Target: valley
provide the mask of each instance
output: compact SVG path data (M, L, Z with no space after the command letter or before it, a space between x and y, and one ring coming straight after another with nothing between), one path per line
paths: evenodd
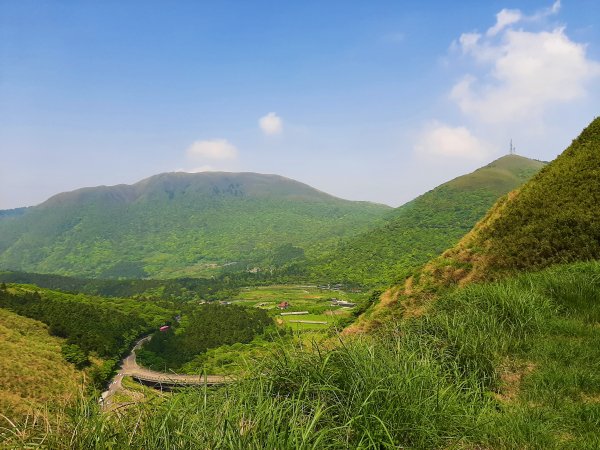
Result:
M42 443L50 448L153 448L545 448L598 448L600 423L600 246L599 217L600 119L595 119L556 160L544 163L511 154L446 183L395 209L371 203L343 201L286 178L253 174L161 174L131 186L89 188L58 195L39 206L0 215L0 406L3 410L0 440L9 447L24 448Z

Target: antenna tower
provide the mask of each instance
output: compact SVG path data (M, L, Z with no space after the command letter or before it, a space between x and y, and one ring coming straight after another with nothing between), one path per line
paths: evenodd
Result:
M514 147L512 139L510 141L510 147L509 154L511 155L515 155L516 153L516 148Z

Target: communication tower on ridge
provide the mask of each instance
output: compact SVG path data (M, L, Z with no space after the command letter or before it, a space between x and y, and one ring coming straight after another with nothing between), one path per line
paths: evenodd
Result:
M512 139L510 141L510 145L509 154L511 155L515 155L516 153L516 147L514 147Z

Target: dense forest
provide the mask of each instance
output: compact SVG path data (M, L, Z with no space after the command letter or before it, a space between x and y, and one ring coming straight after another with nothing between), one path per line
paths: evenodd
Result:
M181 278L160 280L156 279L91 279L49 274L41 274L21 272L0 272L0 282L30 284L49 289L70 293L82 293L104 297L113 297L150 299L156 302L179 303L194 300L221 300L235 296L239 292L239 288L243 286L264 285L295 282L306 278L308 274L305 267L299 264L287 264L283 268L270 270L258 270L254 272L240 271L239 267L231 266L220 275L209 278Z
M145 366L159 370L171 369L176 370L196 356L211 348L238 343L248 343L255 337L265 331L273 322L264 310L255 308L246 308L234 305L206 304L195 306L190 306L184 314L181 327L172 327L165 332L157 331L138 353L138 359Z
M260 280L266 278L261 274L231 274L213 278L187 278L163 280L137 279L90 279L49 274L40 274L20 272L0 272L0 282L29 284L69 293L82 293L107 297L146 298L158 301L178 302L192 300L219 300L236 294L240 285L249 284L254 280Z

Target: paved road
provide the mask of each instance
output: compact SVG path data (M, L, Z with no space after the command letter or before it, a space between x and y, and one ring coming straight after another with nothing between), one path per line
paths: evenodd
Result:
M136 351L147 341L151 339L151 336L147 336L137 341L129 355L122 360L120 368L117 374L112 380L107 390L103 392L100 399L100 403L105 407L107 407L111 396L122 389L122 380L124 376L130 376L153 382L160 383L171 384L175 383L184 385L187 384L191 385L208 384L219 384L227 382L226 376L208 375L204 376L198 375L185 375L155 371L143 368L138 365L136 359Z

